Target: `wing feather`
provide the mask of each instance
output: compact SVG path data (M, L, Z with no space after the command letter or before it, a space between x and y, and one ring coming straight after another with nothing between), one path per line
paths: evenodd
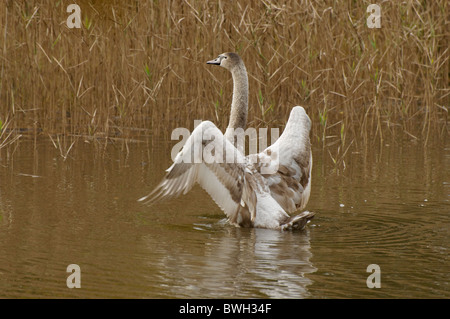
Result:
M270 189L271 194L284 210L290 214L305 207L309 199L310 193L312 160L311 145L309 137L311 126L311 121L302 106L296 106L292 110L285 128L281 136L277 141L262 152L256 155L252 162L258 161L257 168L263 175ZM264 169L268 169L270 173L264 173Z
M245 179L244 172L246 159L223 135L221 132L212 122L204 121L196 128L186 142L182 149L177 155L172 166L167 169L167 174L156 188L150 194L138 200L151 204L167 197L176 197L182 194L186 194L197 183L206 191L230 219L237 220L236 215L240 211L241 202L245 200L248 196L248 190L243 198L243 187ZM194 151L200 142L204 151L206 148L210 151L206 155L203 151L197 152ZM234 156L232 162L228 162L230 157L226 158L230 153ZM251 203L250 206L256 206ZM205 154L205 158L201 157Z

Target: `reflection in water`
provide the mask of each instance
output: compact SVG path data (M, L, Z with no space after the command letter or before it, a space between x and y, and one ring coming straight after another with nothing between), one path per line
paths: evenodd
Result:
M228 298L334 298L338 297L369 298L391 297L434 298L450 298L448 269L450 218L449 214L450 200L449 183L450 151L449 146L429 143L427 148L400 140L367 152L348 152L345 171L335 166L327 152L320 149L313 150L315 160L311 198L307 208L317 214L305 231L282 232L262 229L239 229L224 223L223 214L198 186L186 195L148 208L137 201L157 184L170 161L170 149L160 150L165 141L130 144L126 147L110 144L107 149L94 143L76 143L65 161L48 140L38 140L36 144L24 140L5 157L5 148L0 153L0 297L24 298L54 297L99 298ZM382 289L368 289L366 285L368 264L380 265ZM67 289L68 264L78 264L81 269L81 289Z
M316 270L310 262L311 254L308 231L284 233L275 230L255 229L241 229L221 223L218 229L207 235L199 230L192 230L187 234L191 237L176 243L168 238L154 238L149 235L147 239L149 251L154 252L158 250L161 257L158 265L160 278L164 278L166 282L163 286L167 291L163 293L168 296L185 297L237 298L250 296L264 298L304 298L309 296L307 287L312 282L305 275ZM197 240L198 248L194 253L183 251L183 247L190 245L194 246Z

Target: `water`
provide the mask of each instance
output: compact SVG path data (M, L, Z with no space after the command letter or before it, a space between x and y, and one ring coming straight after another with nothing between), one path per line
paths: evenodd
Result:
M155 140L124 144L119 142L108 145L79 139L65 160L48 139L28 140L24 138L16 148L1 151L0 170L0 297L21 298L327 298L449 298L450 198L450 146L439 144L424 146L401 140L347 155L344 168L334 164L327 150L314 148L313 186L308 209L317 213L305 231L284 232L260 229L240 229L226 224L223 214L204 191L196 186L190 194L148 208L137 201L157 184L170 164L170 145L162 140ZM75 263L81 268L81 289L68 289L66 267ZM369 264L377 264L381 271L381 288L369 289L366 284Z

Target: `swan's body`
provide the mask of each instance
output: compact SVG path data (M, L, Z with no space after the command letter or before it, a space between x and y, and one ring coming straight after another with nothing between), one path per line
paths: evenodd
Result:
M175 159L173 164L167 171L167 175L151 194L139 199L153 201L164 197L185 194L197 183L204 188L225 213L231 223L238 226L279 229L302 228L315 214L306 211L293 217L288 215L304 208L310 197L312 158L309 136L311 121L303 108L299 106L293 108L283 133L275 143L260 153L245 156L242 148L238 149L233 129L245 128L248 108L248 82L245 67L239 56L234 53L226 53L207 63L223 66L232 72L234 85L232 106L229 125L225 135L210 121L205 121L196 127Z

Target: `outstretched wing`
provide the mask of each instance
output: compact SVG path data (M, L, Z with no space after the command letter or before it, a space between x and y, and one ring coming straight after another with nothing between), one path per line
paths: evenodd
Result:
M311 183L312 154L310 140L309 136L311 127L311 121L302 106L296 106L292 110L283 133L275 143L260 153L249 156L249 161L253 162L265 179L270 189L272 196L286 212L291 213L304 208L309 200Z
M166 170L167 174L158 186L148 195L138 200L148 203L153 203L161 199L188 193L195 183L199 184L213 199L229 218L232 222L241 223L243 218L236 215L245 211L254 213L255 197L251 191L247 189L245 181L246 175L245 167L246 159L223 135L221 131L210 121L205 121L196 127L181 150L177 155L172 166Z

